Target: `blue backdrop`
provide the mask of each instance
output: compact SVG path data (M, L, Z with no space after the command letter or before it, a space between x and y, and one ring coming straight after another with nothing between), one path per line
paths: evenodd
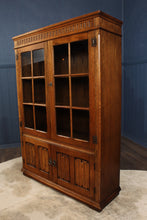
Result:
M0 148L18 146L20 141L19 138L18 115L17 104L16 79L15 72L15 63L12 37L29 31L77 16L98 10L101 10L119 19L124 20L123 35L123 48L122 57L123 64L122 87L122 134L145 146L147 143L147 102L145 102L147 98L147 60L146 56L147 46L146 42L147 36L146 27L145 23L147 19L147 7L146 0L86 0L56 0L52 1L48 0L1 0L0 11L0 28L1 32L0 37L0 44L1 48L0 53Z
M144 146L147 147L147 0L124 0L124 17L123 34L124 38L123 44L124 42L123 77L123 135Z

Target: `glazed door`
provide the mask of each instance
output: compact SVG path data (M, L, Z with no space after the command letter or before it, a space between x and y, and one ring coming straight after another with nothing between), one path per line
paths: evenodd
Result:
M64 149L59 146L53 146L53 154L54 166L53 171L54 181L58 184L70 189L83 195L87 197L93 198L94 196L94 156L70 150Z
M52 75L53 92L52 101L52 137L78 146L94 149L93 142L93 138L95 134L95 122L94 117L95 111L94 104L94 87L93 82L94 72L93 70L94 66L94 62L91 62L92 50L91 42L91 38L90 34L85 33L87 34L83 34L62 39L52 41L52 45L50 46L52 49L52 60L53 64Z
M47 121L49 121L49 116L47 111L48 103L48 98L46 90L47 90L47 67L46 62L45 55L47 52L47 48L45 43L35 45L31 46L20 49L18 53L19 55L18 59L19 57L20 68L19 73L20 93L20 101L21 105L20 106L21 110L22 120L19 125L22 126L23 133L27 133L40 136L43 137L48 137L49 135L49 130L48 126Z

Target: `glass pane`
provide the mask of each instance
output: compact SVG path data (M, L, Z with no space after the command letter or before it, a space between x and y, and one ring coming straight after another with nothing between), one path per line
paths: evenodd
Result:
M69 106L69 79L67 78L56 78L55 81L55 87L56 101L56 105L64 105Z
M88 70L88 40L83 40L85 41L80 41L71 43L71 72L72 74L81 73L86 73L90 72Z
M31 76L31 52L23 52L25 53L21 53L21 58L22 72L22 77L26 77Z
M73 137L79 139L87 140L88 142L89 138L89 113L88 111L80 110L72 110L73 124Z
M68 136L69 138L70 134L70 110L68 109L57 108L56 111L56 124L57 134L59 135Z
M34 99L35 103L40 103L45 104L45 80L43 79L34 79Z
M26 79L22 81L23 85L23 102L26 102L31 103L32 101L32 80L26 80Z
M32 128L34 128L33 111L33 106L29 105L24 105L24 115L25 127Z
M54 58L55 74L59 75L57 74L68 74L68 44L64 44L62 45L54 46Z
M46 116L46 108L44 107L39 106L35 106L35 111L36 125L36 130L45 131L47 131Z
M44 73L44 49L40 49L38 50L34 50L33 53L33 75L36 76L42 76L46 75Z
M72 77L71 81L72 85L72 106L83 107L89 107L89 81L88 77Z

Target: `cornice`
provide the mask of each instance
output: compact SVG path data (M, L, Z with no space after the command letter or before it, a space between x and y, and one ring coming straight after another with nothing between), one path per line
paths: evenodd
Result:
M65 36L75 34L92 30L100 28L103 29L108 29L108 30L116 33L121 35L121 28L122 22L119 20L109 15L108 15L101 11L96 11L98 12L95 12L84 15L64 21L42 28L20 35L13 37L14 43L14 49L18 48L36 43L37 43ZM107 23L109 24L107 26L106 22Z

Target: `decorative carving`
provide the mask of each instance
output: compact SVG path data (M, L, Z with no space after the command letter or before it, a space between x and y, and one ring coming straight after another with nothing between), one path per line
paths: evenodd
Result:
M67 25L64 27L57 29L59 28L55 28L49 31L47 31L44 33L35 34L34 36L30 36L23 39L18 39L20 40L15 41L15 48L22 46L26 46L28 43L28 45L32 43L39 42L43 40L47 40L54 39L54 38L66 35L73 34L77 32L83 32L87 30L88 29L95 27L95 25L94 18L90 18L92 19L84 20L79 23L71 25Z
M90 184L90 166L88 161L80 159L81 158L75 158L75 185L76 185L87 190L89 190Z
M48 160L49 162L48 153L48 149L42 146L38 146L38 152L39 166L39 170L44 172L48 174L49 173Z
M63 180L67 182L70 182L70 160L69 155L68 155L61 153L58 152L57 154L58 168L57 166L58 174L58 178Z
M35 168L36 168L36 154L35 145L31 143L27 142L25 142L25 147L26 159L27 157L26 161L27 165L31 166Z

